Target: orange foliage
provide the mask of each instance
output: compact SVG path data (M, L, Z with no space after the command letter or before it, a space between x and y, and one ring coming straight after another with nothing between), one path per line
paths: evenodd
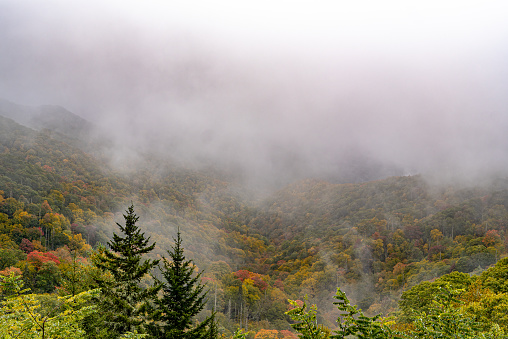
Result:
M482 241L485 246L488 247L496 245L498 243L500 243L501 239L499 233L496 231L498 230L488 230Z
M17 276L21 276L22 274L22 272L20 268L14 267L8 267L1 271L0 272L0 276L8 276L12 273Z
M254 338L257 339L278 339L278 331L276 330L272 330L262 329L256 334Z

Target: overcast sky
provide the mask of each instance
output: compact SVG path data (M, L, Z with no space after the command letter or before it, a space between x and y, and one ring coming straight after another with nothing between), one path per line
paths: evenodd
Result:
M190 160L208 158L227 164L240 164L259 176L283 169L295 175L331 176L345 170L356 171L351 159L376 168L395 168L402 174L435 171L453 176L471 178L508 169L508 3L504 1L132 1L44 1L0 0L0 98L27 105L56 104L109 129L115 136L144 144L153 149Z

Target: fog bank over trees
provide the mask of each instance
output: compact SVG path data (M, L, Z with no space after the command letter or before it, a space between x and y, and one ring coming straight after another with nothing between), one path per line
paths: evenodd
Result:
M472 180L506 171L508 165L506 133L508 122L506 93L508 89L506 6L496 1L481 5L474 2L427 3L415 9L395 1L363 7L339 3L334 5L259 2L254 6L225 1L209 4L202 2L169 6L154 2L143 4L89 1L70 4L61 1L37 2L3 1L0 5L0 41L4 51L0 57L0 97L18 103L36 106L46 104L60 105L103 128L120 146L114 153L120 158L135 148L201 166L215 164L241 171L250 182L257 183L269 177L272 185L304 177L318 177L338 181L364 181L392 175L424 173L462 180Z

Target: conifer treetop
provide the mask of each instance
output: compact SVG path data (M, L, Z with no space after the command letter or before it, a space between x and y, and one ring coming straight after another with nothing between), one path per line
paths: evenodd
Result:
M202 338L211 338L215 336L217 331L215 321L215 313L201 322L195 325L195 318L203 309L206 303L207 291L204 290L205 286L200 283L201 273L196 274L194 265L192 260L186 260L184 253L180 231L178 228L177 236L171 251L167 251L169 258L163 258L163 267L161 267L161 273L164 280L159 282L162 287L162 293L161 297L154 300L154 308L151 316L154 322L149 325L149 331L154 337L161 338L197 339Z
M141 318L142 309L147 302L155 297L160 288L158 284L144 289L140 284L141 279L149 273L158 264L160 260L143 260L141 255L150 252L156 244L148 245L149 241L135 223L140 219L134 212L134 208L132 204L124 214L125 226L117 223L122 235L114 234L113 238L108 244L111 250L101 248L93 258L94 265L105 273L94 278L95 282L101 289L101 297L99 301L99 316L89 328L89 334L98 335L97 328L102 327L115 338L122 334L142 329L143 320Z

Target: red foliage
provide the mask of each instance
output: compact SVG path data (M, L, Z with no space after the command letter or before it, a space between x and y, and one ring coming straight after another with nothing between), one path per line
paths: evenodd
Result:
M44 215L47 213L51 213L53 212L51 207L47 201L48 200L44 200L41 206L41 210Z
M274 287L275 287L281 290L282 291L284 291L284 283L279 279L277 279L274 283Z
M251 272L250 272L246 270L240 270L236 272L235 271L234 275L243 282L245 279L250 278Z
M263 280L261 275L256 273L251 272L247 270L240 270L234 273L235 276L243 282L246 279L250 279L253 281L253 285L258 288L262 290L266 289L268 285L268 283Z
M57 257L53 254L48 252L46 253L41 252L37 251L33 251L27 255L27 261L31 263L36 267L39 269L45 262L51 261L55 262L56 265L60 264L60 262Z
M33 251L34 249L34 247L30 240L23 238L19 247L20 247L20 249L26 253L29 253Z
M404 228L404 233L407 239L408 238L414 240L421 239L423 235L423 233L419 225L406 225Z
M251 279L254 281L254 286L258 287L260 290L264 290L267 288L268 284L268 283L261 279L262 278L258 275L253 275Z

